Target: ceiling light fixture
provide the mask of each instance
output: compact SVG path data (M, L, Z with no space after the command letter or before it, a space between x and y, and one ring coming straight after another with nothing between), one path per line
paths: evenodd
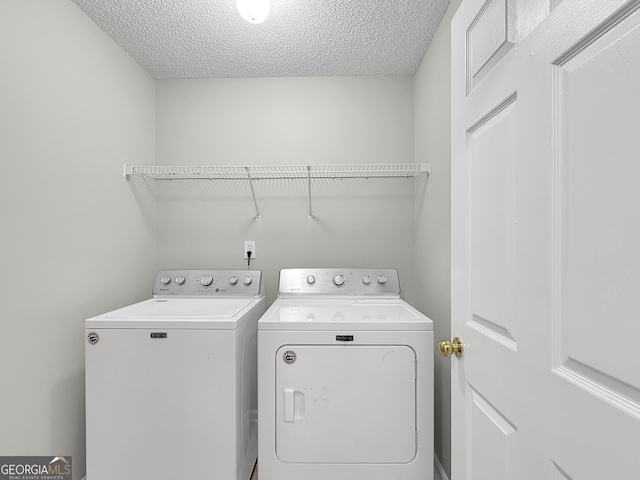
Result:
M238 10L244 19L251 23L257 24L263 22L269 14L270 8L270 0L236 0Z

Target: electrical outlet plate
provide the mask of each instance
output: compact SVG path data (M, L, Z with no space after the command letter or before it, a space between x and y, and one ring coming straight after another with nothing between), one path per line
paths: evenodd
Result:
M256 254L255 241L244 241L244 258L248 260L248 257L247 252L250 251L251 253L251 259L255 259L256 258Z

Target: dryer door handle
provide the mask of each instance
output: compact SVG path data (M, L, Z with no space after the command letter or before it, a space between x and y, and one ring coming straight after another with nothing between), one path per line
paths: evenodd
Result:
M291 388L284 388L284 420L287 422L293 422L295 419L295 389Z
M284 410L284 422L292 422L303 417L305 412L305 396L303 392L294 388L290 387L288 388L284 388L284 402L283 406Z

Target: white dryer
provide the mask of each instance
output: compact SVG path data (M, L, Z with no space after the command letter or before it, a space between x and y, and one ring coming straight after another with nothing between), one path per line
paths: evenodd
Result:
M266 309L261 272L255 270L161 270L152 289L154 298L85 320L87 480L156 480L201 479L249 480L257 455L257 321Z
M258 321L259 399L259 480L433 480L433 322L401 299L397 270L390 269L332 269L285 269L280 272L278 298Z

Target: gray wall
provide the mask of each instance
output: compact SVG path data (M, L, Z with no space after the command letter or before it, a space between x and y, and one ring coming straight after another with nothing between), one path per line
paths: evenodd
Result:
M435 327L435 341L451 338L450 277L450 202L450 154L451 93L450 88L450 21L462 0L453 0L414 78L415 106L415 155L418 162L431 160L432 174L416 198L416 227L415 231L416 265L416 288L420 293L416 298L416 307L433 319ZM436 354L435 361L435 447L436 453L449 478L451 470L451 411L450 402L451 398L450 359Z
M256 240L256 259L251 265L265 271L268 301L275 299L279 269L287 267L372 266L399 268L405 298L413 300L413 254L414 179L385 179L317 180L312 183L312 212L315 220L308 220L307 183L301 180L259 180L254 186L262 220L255 220L255 209L247 181L184 181L158 182L158 262L160 267L211 266L222 268L243 268L243 240ZM159 165L319 164L330 163L386 163L413 162L413 80L411 76L394 77L331 77L183 80L158 80L157 148Z
M81 479L85 470L84 397L84 318L146 297L155 273L154 199L144 185L132 186L121 176L123 162L151 163L155 162L155 82L69 0L1 0L0 5L0 149L2 172L0 176L0 217L2 222L0 348L0 455L72 455L75 479Z

